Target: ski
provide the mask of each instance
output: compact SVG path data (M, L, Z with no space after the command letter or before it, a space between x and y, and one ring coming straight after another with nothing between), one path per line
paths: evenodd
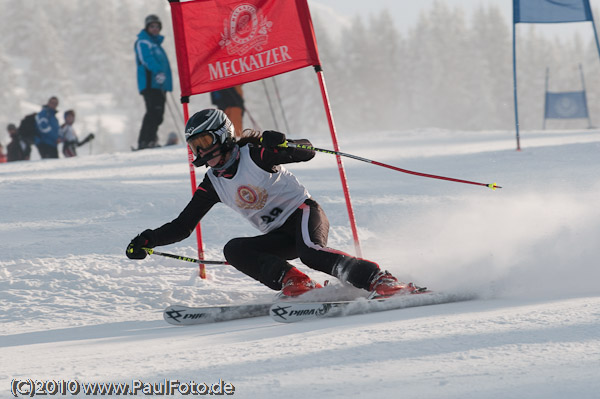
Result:
M473 294L450 294L438 292L425 291L420 293L404 294L382 299L371 299L361 298L350 300L326 300L296 301L292 300L253 304L204 306L197 307L182 305L170 305L163 312L163 319L171 325L182 326L205 324L270 315L273 320L284 323L291 323L307 319L330 317L336 317L405 308L471 300L477 297Z
M204 324L247 318L259 317L268 315L269 310L273 303L270 303L238 305L223 305L215 306L193 307L182 305L172 305L167 307L163 312L163 317L166 322L170 324L180 326Z
M377 299L369 299L363 298L347 301L300 302L277 302L270 307L269 314L272 319L278 322L285 323L291 323L309 319L314 319L330 317L338 317L414 307L464 301L476 299L477 295L464 293L460 294L454 294L428 291L428 292L409 294L401 294L387 298Z
M332 300L347 299L352 299L356 297L341 293L331 286L327 293L318 292L314 290L294 298L283 299L277 297L268 303L248 304L217 305L203 306L171 305L166 308L163 312L163 318L167 323L178 326L195 325L212 323L233 320L265 316L269 315L269 310L274 303L285 301L307 302L316 301L320 302Z

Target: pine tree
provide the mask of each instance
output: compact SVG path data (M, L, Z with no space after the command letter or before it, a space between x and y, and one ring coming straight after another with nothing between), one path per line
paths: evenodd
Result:
M344 85L341 89L342 97L342 106L344 110L344 126L350 131L362 131L370 127L365 122L365 115L372 115L375 105L369 95L372 89L369 76L370 62L370 58L369 40L366 28L360 17L356 16L353 20L351 27L344 29L342 35L343 39L340 47L341 57L344 62L344 68L339 72L344 81Z
M405 79L406 73L406 52L403 41L395 27L389 12L385 9L377 16L370 18L368 37L370 45L370 51L368 55L370 59L369 85L370 89L369 97L374 106L373 113L374 119L380 123L376 126L371 126L371 129L394 129L403 123L403 119L407 116L407 97L404 91L404 87L407 83Z
M26 70L27 88L30 100L45 103L49 97L55 95L60 99L73 93L75 85L70 77L73 73L65 49L70 43L61 41L60 29L64 27L56 21L57 9L52 12L39 7L34 7L29 11L33 12L30 17L35 23L36 29L31 33L34 43L31 48L27 48L22 55L30 60L30 67ZM60 2L56 7L60 7Z
M475 11L470 32L470 46L473 50L469 57L471 61L470 73L471 77L468 83L468 100L471 105L471 115L465 128L476 129L510 129L514 126L512 86L512 52L509 31L502 14L497 7L491 6L487 8L480 7Z
M17 81L16 76L8 59L5 55L5 51L0 51L0 75L0 86L3 88L0 92L0 104L3 104L0 108L0 121L5 122L0 124L0 143L5 145L10 140L6 131L6 126L9 123L13 123L18 126L22 116L19 98L16 92L15 82ZM3 48L0 45L0 50Z

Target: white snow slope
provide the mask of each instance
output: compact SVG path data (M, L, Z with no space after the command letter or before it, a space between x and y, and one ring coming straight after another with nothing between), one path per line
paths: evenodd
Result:
M358 137L339 137L343 151L415 171L502 185L501 190L412 176L350 159L344 159L364 255L401 278L443 292L477 291L478 300L284 325L265 317L183 328L165 324L161 310L173 302L196 305L265 302L275 293L228 266L208 266L208 280L197 278L197 265L153 255L142 261L128 260L123 253L131 238L146 228L155 228L177 216L190 198L190 183L184 146L144 151L0 165L0 398L10 398L12 387L28 388L21 380L96 382L158 385L167 381L194 382L219 392L218 384L238 398L402 398L599 398L600 386L600 270L597 251L600 234L600 131L559 132L526 132L522 138L523 151L517 153L512 132L459 132L426 130L406 132L374 132ZM327 211L331 223L330 246L353 253L351 235L334 156L319 153L312 162L289 166ZM220 204L209 213L202 224L208 259L222 259L221 248L232 237L257 234L251 226ZM158 250L196 257L195 236ZM327 132L310 138L317 147L332 148ZM164 397L185 396L177 388ZM311 271L313 277L323 281L327 276ZM123 397L112 393L94 397ZM75 397L88 397L82 389ZM205 169L198 169L199 182Z

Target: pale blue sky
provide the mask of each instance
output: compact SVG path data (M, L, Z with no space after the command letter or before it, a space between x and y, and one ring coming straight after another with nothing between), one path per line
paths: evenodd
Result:
M309 0L309 3L318 3L333 8L337 14L350 17L360 13L366 17L370 14L378 14L382 10L387 9L392 15L400 32L404 32L415 25L421 11L426 11L430 9L436 0ZM511 27L512 15L512 0L439 0L450 6L460 6L467 14L467 18L471 18L469 14L480 6L496 5L506 17L506 24ZM592 34L591 23L577 23L575 24L537 24L536 29L543 33L554 35L570 34L576 31L580 32L584 35ZM600 0L590 0L593 11L600 12Z
M402 31L414 25L417 20L419 15L422 10L429 10L432 6L435 0L310 0L311 2L318 3L331 7L338 13L350 17L358 14L362 14L366 16L370 14L378 14L381 10L386 9L390 11L394 19L397 23L397 28ZM450 6L459 6L468 12L474 10L480 5L492 4L497 5L506 16L508 22L512 13L512 0L444 0Z

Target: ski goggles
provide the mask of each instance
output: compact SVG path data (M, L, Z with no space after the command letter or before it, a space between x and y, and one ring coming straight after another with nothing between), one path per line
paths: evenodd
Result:
M200 148L200 150L205 151L209 149L214 146L217 142L217 135L211 131L207 131L200 134L194 136L188 140L188 144L194 154L194 155L198 156L197 152Z
M187 141L195 156L198 149L205 151L221 141L222 136L226 136L230 133L231 127L231 122L227 121L222 121L224 122L214 129L207 129L205 130L200 126L190 133L190 137ZM201 131L197 134L194 133L199 130Z

